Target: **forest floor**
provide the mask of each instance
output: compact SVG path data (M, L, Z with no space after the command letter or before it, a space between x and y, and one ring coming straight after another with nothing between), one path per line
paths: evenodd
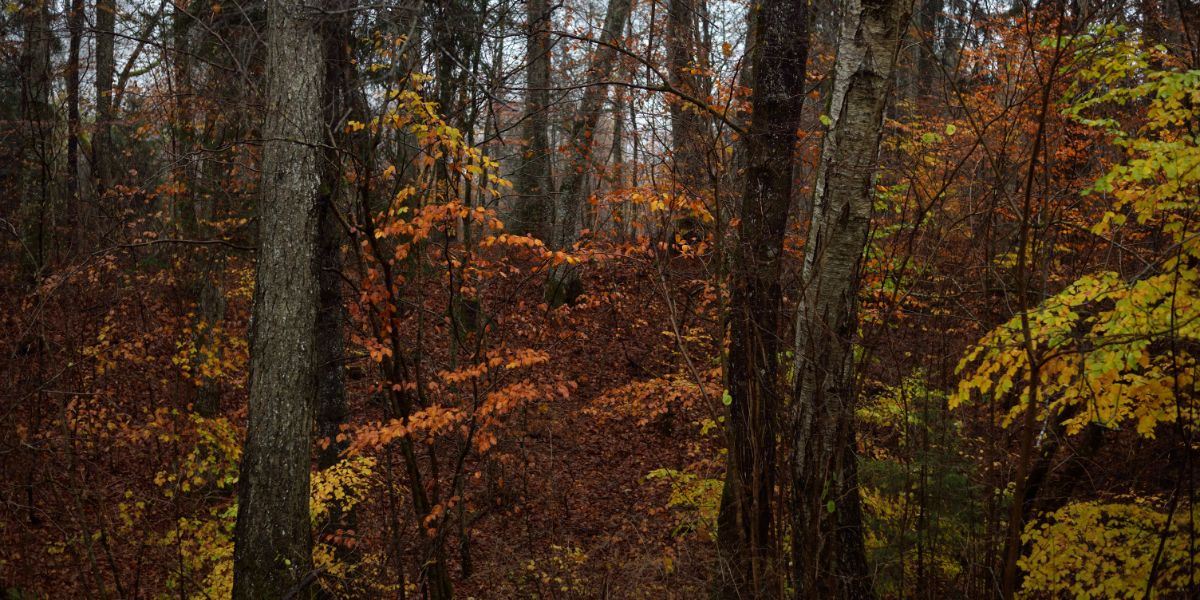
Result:
M714 563L712 522L720 489L720 379L713 336L717 323L705 321L702 265L678 262L661 270L645 256L589 265L584 276L587 294L579 305L549 310L541 303L539 278L526 279L508 306L496 306L498 345L542 350L552 358L532 377L560 382L568 394L525 404L508 416L485 460L471 464L466 496L472 517L465 553L457 525L449 535L447 553L457 598L693 598L703 596ZM80 278L45 293L34 309L6 314L0 326L14 341L2 372L13 384L0 451L0 469L6 473L0 506L0 587L62 597L91 597L89 590L108 589L114 597L203 596L228 584L238 443L245 418L244 373L235 373L222 394L220 418L199 429L188 408L193 388L178 373L179 341L188 339L189 301L166 272L148 268L143 277L113 278L106 288ZM357 517L358 551L392 558L395 548L386 542L390 522L398 522L407 579L418 566L415 546L421 537L398 471L391 475L393 498L378 488L365 498ZM351 428L381 418L380 406L371 399L372 376L350 382ZM251 298L247 289L229 286L225 334L243 336ZM373 571L364 589L382 591L397 581L391 558ZM85 289L93 289L88 306L79 306Z
M460 592L478 598L510 597L695 598L703 595L713 559L711 532L698 523L693 505L670 507L672 476L656 479L646 477L658 468L683 472L714 465L718 450L711 437L699 435L707 410L688 383L670 327L671 320L658 274L643 271L631 281L613 281L613 271L592 272L589 288L623 290L588 309L559 309L575 326L554 353L553 366L577 386L569 398L534 408L523 428L525 434L507 447L518 486L517 502L481 522L474 536L474 562L480 569L465 581ZM683 521L700 527L678 527Z

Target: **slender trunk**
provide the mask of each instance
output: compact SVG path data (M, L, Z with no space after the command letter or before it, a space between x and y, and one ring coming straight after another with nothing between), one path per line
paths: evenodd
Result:
M920 0L917 20L918 54L916 65L916 99L920 106L928 99L933 92L935 77L939 71L936 65L940 59L936 51L938 40L938 24L943 8L944 0Z
M581 210L587 199L588 179L594 172L592 149L594 133L608 95L608 82L616 66L617 52L614 47L618 45L631 11L631 0L609 0L599 42L586 75L588 81L595 83L586 88L580 107L568 124L571 148L570 158L558 196L560 200L555 225L555 235L552 246L556 249L567 250L578 240ZM547 288L547 300L553 305L573 302L582 291L578 270L571 266L563 265L552 271Z
M797 311L794 374L792 529L793 578L798 597L867 598L874 596L866 563L857 475L852 341L857 331L856 300L858 292L860 262L867 239L875 171L884 112L896 58L909 17L913 0L850 0L844 4L828 117L832 120L825 138L814 194L814 211L805 248L801 297Z
M226 313L226 300L222 286L222 276L225 271L225 253L221 247L208 247L195 252L192 262L192 292L197 304L195 333L196 361L197 367L212 357L220 358L227 350L218 335ZM184 191L184 220L187 236L192 239L209 239L220 234L213 224L217 219L217 190L223 174L221 161L200 158L188 161L188 187ZM220 410L221 383L219 376L211 376L198 369L195 409L198 414L209 417L216 416ZM198 138L206 141L199 143L190 133L187 151L192 157L204 146L212 143L211 130L200 132Z
M79 171L80 113L79 107L80 67L80 54L83 32L85 7L83 0L72 0L67 19L69 35L68 60L66 72L67 110L67 171L66 175L67 195L67 211L76 224L80 218L81 200L78 177Z
M346 444L335 439L347 416L344 381L344 324L346 319L342 290L342 252L343 234L338 218L338 197L346 189L342 181L344 170L342 156L354 152L353 141L345 132L345 122L350 119L362 119L353 96L355 80L353 60L353 14L354 0L336 0L333 4L341 13L325 20L322 32L326 65L324 88L325 129L331 134L322 160L317 253L319 265L319 306L316 325L317 410L317 438L330 440L318 455L318 464L323 469L335 464Z
M53 35L48 1L33 1L26 3L23 8L29 20L25 27L19 74L21 87L20 108L21 125L20 138L20 163L8 166L15 176L16 184L13 190L20 198L19 216L23 229L21 233L29 273L34 281L45 266L50 223L50 186L53 169L50 143L54 126L54 116L50 101L52 85L51 62Z
M1158 45L1162 45L1172 54L1186 62L1189 58L1186 46L1185 39L1189 33L1186 28L1182 9L1183 3L1179 0L1141 0L1139 4L1142 20L1143 35L1147 47ZM1190 34L1195 35L1195 25Z
M608 99L608 81L617 65L617 50L613 48L618 42L629 16L632 0L608 0L608 6L600 36L600 43L588 68L587 81L596 83L583 92L583 101L568 125L569 142L572 146L571 159L558 195L562 200L555 225L554 247L563 248L570 247L578 237L578 220L584 200L583 192L587 187L587 179L593 172L592 163L595 128L600 119L601 110Z
M437 99L441 116L448 122L466 132L471 130L469 120L475 109L470 99L471 87L476 75L484 36L480 35L481 24L478 3L474 0L437 0L425 4L427 11L429 47L433 60Z
M220 284L220 275L223 271L223 257L219 248L203 248L189 261L188 288L196 303L192 342L196 350L192 365L196 380L192 408L199 416L214 417L219 413L221 385L217 379L206 375L202 366L210 355L219 355L224 351L220 341L215 334L224 318L226 303ZM199 182L208 179L216 180L216 172L196 177L193 157L196 135L189 127L173 127L172 132L173 179L174 183L172 217L182 237L189 239L205 239L211 236L214 199L196 189ZM191 101L193 80L190 39L192 20L183 10L175 12L172 28L173 32L172 98L175 123L190 123L194 115ZM98 186L104 186L104 173L99 173ZM94 157L98 158L99 150L94 146Z
M216 334L225 316L226 300L218 281L225 263L218 249L206 248L196 257L197 267L193 273L192 290L197 302L196 326L193 341L196 351L194 365L197 378L193 409L199 416L216 417L220 411L221 385L217 378L206 375L201 367L209 355L220 356L224 351L222 342ZM193 219L193 232L197 232L200 228L198 219ZM194 234L197 239L203 239L204 233Z
M667 44L669 73L672 87L694 98L708 97L710 84L707 77L696 74L696 70L707 68L707 56L703 56L701 50L702 46L698 41L699 5L706 0L670 0L668 6ZM707 121L702 117L699 109L677 99L669 99L674 180L686 193L697 195L703 180L700 176L705 162L704 152L707 142L705 132Z
M1014 598L1023 578L1017 566L1026 516L1026 499L1030 489L1032 464L1040 401L1040 371L1043 359L1043 351L1032 332L1029 314L1031 309L1029 295L1037 256L1034 230L1037 225L1034 189L1039 162L1045 167L1041 156L1045 153L1046 133L1055 79L1063 54L1061 48L1055 47L1040 94L1039 114L1024 183L1020 226L1013 275L1015 281L1023 348L1027 362L1028 390L1020 441L1021 443L1005 545L1005 560L1002 571L1001 596L1007 600ZM1056 38L1063 36L1065 16L1064 3L1057 2Z
M268 0L266 113L262 167L259 246L253 314L247 435L239 485L239 508L235 530L234 599L278 598L294 594L306 596L312 568L309 510L310 457L314 379L314 333L319 299L314 244L317 234L319 181L318 147L323 143L321 97L324 64L321 40L313 11L298 0Z
M526 86L524 134L527 146L524 153L524 160L515 177L516 204L512 228L518 234L533 236L548 242L552 237L551 225L553 188L549 135L549 119L547 111L550 103L550 52L551 6L548 0L528 0L526 44Z
M625 159L624 148L626 134L624 120L625 110L624 106L626 94L619 92L611 104L610 117L612 121L612 142L609 155L610 171L605 183L607 191L611 192L619 190L625 187ZM606 221L605 214L609 215L613 234L620 235L624 234L624 222L625 212L622 207L611 203L607 203L593 212L593 221L589 227L598 228ZM625 73L626 81L630 77Z
M318 237L317 248L319 299L316 320L315 370L317 379L316 402L316 438L321 441L317 468L326 469L337 464L348 444L338 437L348 416L345 388L345 324L347 316L343 305L342 256L343 234L338 217L338 199L347 187L343 185L343 153L353 152L353 141L345 131L345 121L350 118L366 120L354 110L353 19L354 0L338 0L332 5L343 12L325 19L322 31L326 66L324 89L325 126L330 138L322 156L321 183L318 204ZM319 531L353 530L355 526L354 510L342 511L336 504L331 510L327 522L317 524ZM335 542L334 550L338 561L344 563L354 559L346 546ZM322 597L335 597L322 591Z
M112 132L113 120L113 100L112 95L115 69L114 46L115 19L116 5L115 0L97 0L95 20L96 24L96 79L95 84L97 113L96 120L96 128L92 145L92 164L99 197L111 186L115 161Z
M718 596L722 598L777 598L782 588L776 566L777 543L772 534L772 498L774 494L778 413L782 406L778 374L780 344L778 330L782 298L780 278L784 236L792 198L794 149L804 95L808 45L806 0L764 0L754 11L755 42L750 50L753 119L744 138L745 179L730 287L730 343L726 382L731 400L727 431L728 438L727 471L718 520Z

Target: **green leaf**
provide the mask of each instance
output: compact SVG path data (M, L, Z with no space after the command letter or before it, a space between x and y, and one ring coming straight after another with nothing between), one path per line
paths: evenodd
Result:
M732 397L727 389L723 391L722 397L722 401L723 405L728 406L732 405Z

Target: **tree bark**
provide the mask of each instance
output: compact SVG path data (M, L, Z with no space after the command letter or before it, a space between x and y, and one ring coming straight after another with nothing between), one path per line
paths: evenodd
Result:
M516 204L512 228L516 234L530 235L549 242L553 234L551 222L553 189L549 135L550 73L550 50L551 8L549 0L528 0L526 44L526 88L524 126L524 135L527 145L524 154L524 160L515 177Z
M354 0L335 0L331 3L341 12L326 19L322 30L326 67L324 86L324 117L329 139L322 160L317 253L319 266L319 306L316 324L317 344L316 348L317 394L317 439L329 438L329 444L318 454L318 467L325 468L335 465L347 444L335 439L347 416L344 381L345 377L344 328L346 316L343 304L342 255L343 234L338 218L338 199L347 188L343 185L344 156L357 154L353 139L345 131L345 122L351 118L364 120L355 98L356 75L353 60L353 16Z
M97 112L95 133L92 148L92 166L94 170L93 177L97 183L98 198L111 186L115 162L112 129L114 115L112 97L115 68L114 47L116 0L97 0L95 20L96 24L96 79L95 83Z
M873 597L862 534L862 518L857 479L852 342L857 330L856 310L861 258L866 244L883 116L896 57L911 13L912 0L850 0L844 3L829 112L830 124L824 143L814 196L814 211L806 244L802 281L803 291L796 320L793 445L792 534L793 575L797 597L844 598Z
M670 0L668 7L667 46L671 87L686 93L693 98L706 98L709 94L710 83L707 77L693 73L694 69L708 67L707 56L702 56L698 33L699 14L698 5L706 0ZM669 104L671 126L673 167L676 184L689 194L696 195L703 180L700 176L705 164L704 150L707 145L706 132L707 120L701 116L700 109L674 98Z
M321 98L324 57L315 15L301 0L269 0L268 8L266 111L262 165L259 246L251 338L249 418L239 489L239 508L235 532L234 599L282 598L303 588L312 567L309 510L310 460L314 379L314 336L318 299L315 247L319 185L318 147L324 142Z
M317 247L319 302L316 319L315 365L317 381L316 392L316 438L322 442L317 457L318 468L327 469L337 464L349 443L338 437L349 413L345 390L345 324L347 317L343 303L342 254L344 236L338 217L339 199L348 188L343 183L344 155L356 153L351 134L344 133L346 119L366 120L357 108L353 59L353 16L354 0L336 0L330 4L342 12L326 18L322 30L326 67L324 86L324 118L329 140L322 157L320 196L318 202L318 238ZM353 530L355 525L354 510L345 511L334 505L326 522L317 524L318 531L326 534L338 530ZM335 543L336 559L343 564L354 559L344 544ZM331 598L337 597L322 587L318 597Z
M608 83L616 65L617 52L615 48L619 43L631 10L631 0L609 0L600 39L587 73L589 85L585 91L579 109L567 125L572 149L569 162L558 196L560 200L555 225L555 235L552 246L556 249L567 250L578 240L581 210L587 199L588 179L594 172L593 159L593 136L608 95ZM547 290L547 298L552 305L573 302L582 290L577 269L567 265L561 265L552 271Z
M744 138L745 182L739 213L738 237L730 283L730 347L725 381L731 398L728 437L727 471L718 520L718 596L722 598L767 598L780 596L781 587L773 557L778 553L772 533L772 497L775 484L776 442L781 396L778 375L780 340L778 329L782 296L780 280L784 236L791 203L794 149L805 89L808 11L806 0L765 0L754 9L755 42L751 48L752 121Z
M25 246L28 271L32 281L36 281L46 262L47 244L49 236L51 200L50 190L53 170L51 154L52 132L55 126L53 109L50 103L52 84L51 58L54 39L48 1L33 0L25 3L22 9L26 16L18 75L20 84L20 116L22 124L18 154L20 161L5 168L13 170L16 185L9 191L20 198L19 215L22 227L21 237Z

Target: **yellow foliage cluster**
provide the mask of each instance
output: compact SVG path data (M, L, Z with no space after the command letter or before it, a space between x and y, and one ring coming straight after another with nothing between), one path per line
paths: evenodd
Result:
M190 426L183 429L171 425L172 416L163 410L159 420L146 429L157 429L161 432L146 437L160 442L163 437L184 442L192 449L174 471L160 471L154 479L166 498L175 498L181 494L194 494L204 488L226 491L211 497L219 500L206 508L189 515L179 517L172 528L155 540L157 544L173 548L179 557L179 566L170 572L169 589L188 589L191 598L228 598L232 591L234 534L238 506L232 499L232 490L237 480L237 468L240 457L240 432L226 419L186 415ZM311 480L310 513L315 526L323 525L334 512L347 512L367 497L374 482L375 458L356 456L344 460L328 469L314 473ZM334 583L348 578L350 566L340 561L335 544L352 545L352 535L318 539L313 551L315 564ZM378 557L359 555L356 568L370 568L381 563ZM122 514L137 515L144 505L132 501L121 506Z
M310 509L310 517L316 525L326 521L334 508L340 511L349 511L363 499L370 486L377 460L367 456L354 456L342 460L333 466L313 473L311 480Z
M1190 548L1191 526L1200 517L1194 509L1176 510L1167 529L1168 516L1159 510L1152 499L1136 497L1122 502L1083 502L1069 504L1027 528L1023 539L1032 549L1018 564L1027 572L1021 596L1029 598L1071 597L1083 600L1094 598L1118 599L1148 597L1148 589L1152 589L1155 596L1166 597L1186 591L1190 579L1200 579L1200 562L1196 561L1195 548ZM1156 556L1158 565L1153 588L1147 586Z
M567 597L581 597L591 590L587 581L581 574L581 569L588 559L587 555L580 547L570 546L551 545L549 557L544 560L528 560L525 565L525 573L521 573L518 578L523 587L530 587L530 597L556 597L561 594Z
M227 381L232 384L236 384L242 380L245 372L249 354L248 341L244 335L230 332L220 325L210 325L202 320L189 327L185 327L181 333L181 339L176 341L177 353L170 359L180 370L184 378L197 386L203 386L215 381Z
M1077 433L1090 422L1114 429L1130 423L1141 436L1153 437L1156 425L1175 422L1186 405L1179 402L1197 394L1196 357L1185 351L1172 352L1168 349L1200 341L1200 272L1183 268L1128 283L1112 272L1083 277L1028 314L1033 343L1041 354L1037 384L1053 413L1061 416L1069 434ZM966 373L949 402L953 408L973 396L998 398L1017 390L1021 398L1004 419L1005 426L1024 410L1028 402L1030 363L1022 337L1020 318L1015 318L987 334L961 361L959 369Z
M1092 229L1092 234L1115 240L1135 240L1155 251L1140 257L1146 267L1132 276L1107 271L1081 278L1028 313L1029 331L1024 332L1021 314L987 334L961 361L958 369L964 376L950 402L953 407L974 397L998 399L1015 390L1020 398L1005 420L1007 424L1028 405L1029 390L1036 385L1054 415L1059 415L1072 435L1091 422L1110 428L1133 426L1140 436L1154 437L1157 425L1183 420L1188 427L1195 424L1191 400L1200 395L1195 349L1200 341L1200 225L1194 215L1200 204L1200 142L1192 125L1200 116L1200 71L1149 71L1147 57L1128 44L1117 44L1081 75L1079 98L1066 111L1081 123L1105 129L1126 152L1125 161L1113 168L1086 193L1112 195L1114 207ZM1146 122L1135 132L1109 119L1088 116L1099 106L1147 101ZM1112 85L1122 81L1137 82L1130 86ZM1030 381L1030 372L1037 372L1037 381Z
M661 479L670 482L671 493L667 506L676 512L676 525L672 532L676 537L696 532L703 534L715 541L717 532L717 521L724 482L720 479L704 477L693 473L673 469L661 468L650 472L646 477L647 480Z

